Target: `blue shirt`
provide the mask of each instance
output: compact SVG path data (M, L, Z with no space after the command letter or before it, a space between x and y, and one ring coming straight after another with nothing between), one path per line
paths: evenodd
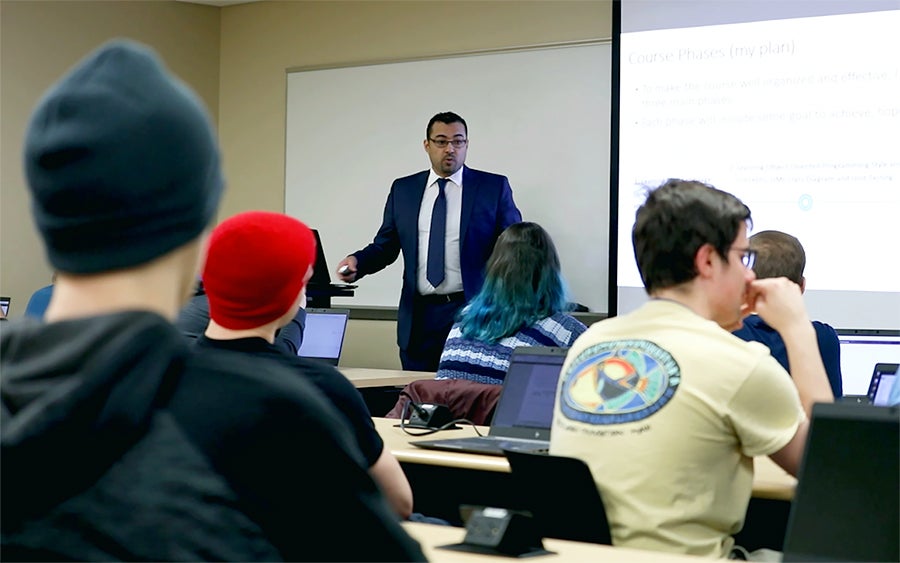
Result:
M43 319L46 310L53 293L54 286L51 284L35 291L30 298L26 306L24 314L26 316L39 319Z
M842 378L840 366L840 348L838 336L832 327L818 321L811 322L815 330L820 354L835 398L843 397L842 386ZM768 325L757 315L752 315L743 320L743 327L732 333L746 341L754 341L762 343L768 347L772 356L790 373L790 369L785 345L783 340L776 330Z

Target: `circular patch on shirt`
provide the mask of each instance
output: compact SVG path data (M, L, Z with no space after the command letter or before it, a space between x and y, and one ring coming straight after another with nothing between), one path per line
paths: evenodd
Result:
M578 355L563 375L560 406L563 414L573 420L593 424L616 424L638 421L648 417L659 410L671 400L680 382L680 368L670 353L653 343L645 340L626 340L599 343L588 348Z

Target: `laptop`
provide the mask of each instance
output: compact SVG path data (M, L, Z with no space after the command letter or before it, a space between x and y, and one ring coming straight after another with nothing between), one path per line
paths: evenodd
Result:
M871 380L873 366L878 363L900 363L900 330L878 329L836 329L840 344L841 370L844 395L865 397L868 392Z
M301 345L297 352L298 356L322 362L330 365L337 366L339 362L350 314L350 309L314 308L307 308L306 313L306 321Z
M332 283L331 278L331 273L329 269L329 264L326 259L323 247L319 233L316 229L311 229L315 238L317 253L312 275L307 285L322 287L330 287L338 289L353 289L358 286L342 283Z
M870 383L867 397L868 403L877 406L888 406L888 401L893 387L898 377L898 369L900 369L900 364L894 363L877 363L874 368Z
M319 232L311 228L316 244L317 254L312 275L307 285L307 303L310 308L328 308L332 306L331 297L352 297L357 286L343 283L332 283L331 275Z
M900 466L900 408L842 403L826 404L814 404L804 457L798 475L798 482L790 511L783 549L784 561L900 561Z
M2 313L3 317L8 317L10 304L12 298L4 296L0 296L0 309L2 309Z
M568 349L555 347L520 347L513 350L488 435L479 437L453 438L413 441L411 445L426 449L503 456L505 450L545 453L549 450L550 430L560 372Z

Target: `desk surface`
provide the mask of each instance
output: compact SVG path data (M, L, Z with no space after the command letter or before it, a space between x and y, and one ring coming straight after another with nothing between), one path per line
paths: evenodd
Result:
M505 457L427 450L411 446L408 442L426 438L422 436L411 436L395 425L400 421L396 419L374 418L376 427L386 444L401 463L413 463L508 473L510 469ZM789 501L793 498L796 480L766 456L761 456L754 459L755 470L753 485L753 496L759 498ZM441 437L457 437L476 436L475 430L469 425L459 429L440 433ZM478 427L482 434L487 434L488 427ZM439 434L431 434L427 439L435 438ZM410 432L422 432L412 428Z
M534 561L614 561L618 563L684 563L705 560L699 557L664 553L553 539L543 539L544 548L555 553L539 557ZM420 543L428 560L434 563L497 563L511 559L504 557L438 549L438 546L461 543L466 531L462 528L419 523L405 522L402 527Z
M339 371L345 375L357 388L386 387L390 387L394 386L401 387L417 380L432 379L436 376L434 372L407 371L387 369L365 368L339 367Z

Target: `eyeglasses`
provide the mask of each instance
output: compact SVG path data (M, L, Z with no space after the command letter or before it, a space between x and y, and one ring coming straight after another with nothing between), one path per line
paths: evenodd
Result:
M435 139L429 138L429 141L439 148L446 148L450 144L455 148L461 148L467 145L467 139L455 139L451 140L443 139Z
M746 248L731 248L728 250L735 251L741 253L740 259L745 268L751 269L753 268L757 254L757 251L752 249Z

